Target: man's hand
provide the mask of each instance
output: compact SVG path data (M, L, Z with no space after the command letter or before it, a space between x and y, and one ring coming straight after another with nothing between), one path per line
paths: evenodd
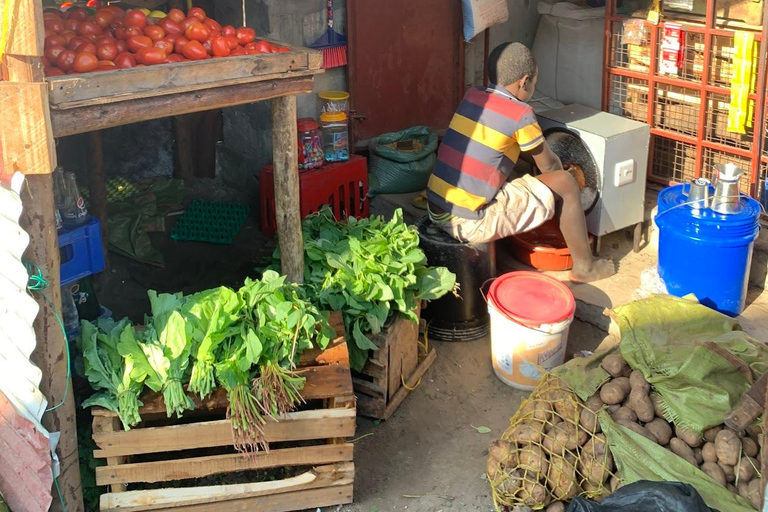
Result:
M548 143L545 141L529 152L537 167L541 172L546 173L559 170L563 170L563 165L559 158L552 150Z

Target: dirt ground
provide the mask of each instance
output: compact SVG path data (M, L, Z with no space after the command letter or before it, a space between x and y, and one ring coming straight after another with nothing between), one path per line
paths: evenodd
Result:
M485 339L466 343L434 343L439 356L416 390L409 396L389 421L381 422L359 417L355 454L356 471L355 504L328 509L373 512L384 510L434 511L463 509L491 511L493 506L489 487L484 475L486 451L489 442L502 433L510 417L528 393L511 388L500 381L492 372L490 340ZM153 267L111 254L111 269L98 282L97 289L99 301L111 310L116 318L128 316L135 321L141 321L150 308L145 290L190 293L219 285L240 286L242 280L269 261L275 243L262 237L257 223L249 219L232 246L173 241L164 234L151 234L153 245L163 253L166 263L164 268ZM577 321L571 327L568 349L569 357L580 350L593 350L607 334L590 324ZM480 434L474 427L488 426L492 433ZM174 221L169 218L167 232Z

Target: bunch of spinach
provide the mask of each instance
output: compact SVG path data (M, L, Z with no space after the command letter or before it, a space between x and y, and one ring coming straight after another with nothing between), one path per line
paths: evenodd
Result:
M318 213L303 220L302 225L305 248L305 282L313 293L315 301L322 307L342 311L347 334L355 342L349 344L351 366L358 371L362 369L369 356L369 351L378 349L366 334L378 334L392 313L397 313L414 321L418 321L415 310L421 300L433 300L457 290L456 277L444 267L428 267L425 255L419 246L419 238L416 230L403 222L402 212L399 208L389 222L380 217L374 217L337 222L330 208L325 206ZM279 260L279 247L274 254L275 261Z

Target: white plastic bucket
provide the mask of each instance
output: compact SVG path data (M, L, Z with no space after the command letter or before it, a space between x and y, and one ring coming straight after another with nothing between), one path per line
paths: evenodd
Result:
M558 281L542 274L530 272L515 272L501 277L497 280L506 280L506 295L512 291L518 299L526 303L526 308L534 311L538 308L546 311L541 316L558 319L551 323L539 323L536 318L521 318L501 303L504 297L499 297L492 286L488 296L492 352L492 363L495 374L505 383L518 389L531 390L535 388L544 371L548 371L564 363L569 330L575 311L575 301L570 290ZM530 281L518 291L512 278L532 278L541 284L530 290ZM552 310L553 300L553 293L563 299L557 306L556 310Z

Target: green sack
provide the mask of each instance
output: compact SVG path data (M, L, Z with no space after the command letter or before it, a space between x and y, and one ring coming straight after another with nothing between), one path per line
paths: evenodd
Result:
M425 126L417 126L402 131L386 134L372 139L370 143L370 154L369 195L393 193L392 194L416 192L425 189L435 163L438 140L437 133ZM398 149L397 144L413 140L413 148L407 149Z

